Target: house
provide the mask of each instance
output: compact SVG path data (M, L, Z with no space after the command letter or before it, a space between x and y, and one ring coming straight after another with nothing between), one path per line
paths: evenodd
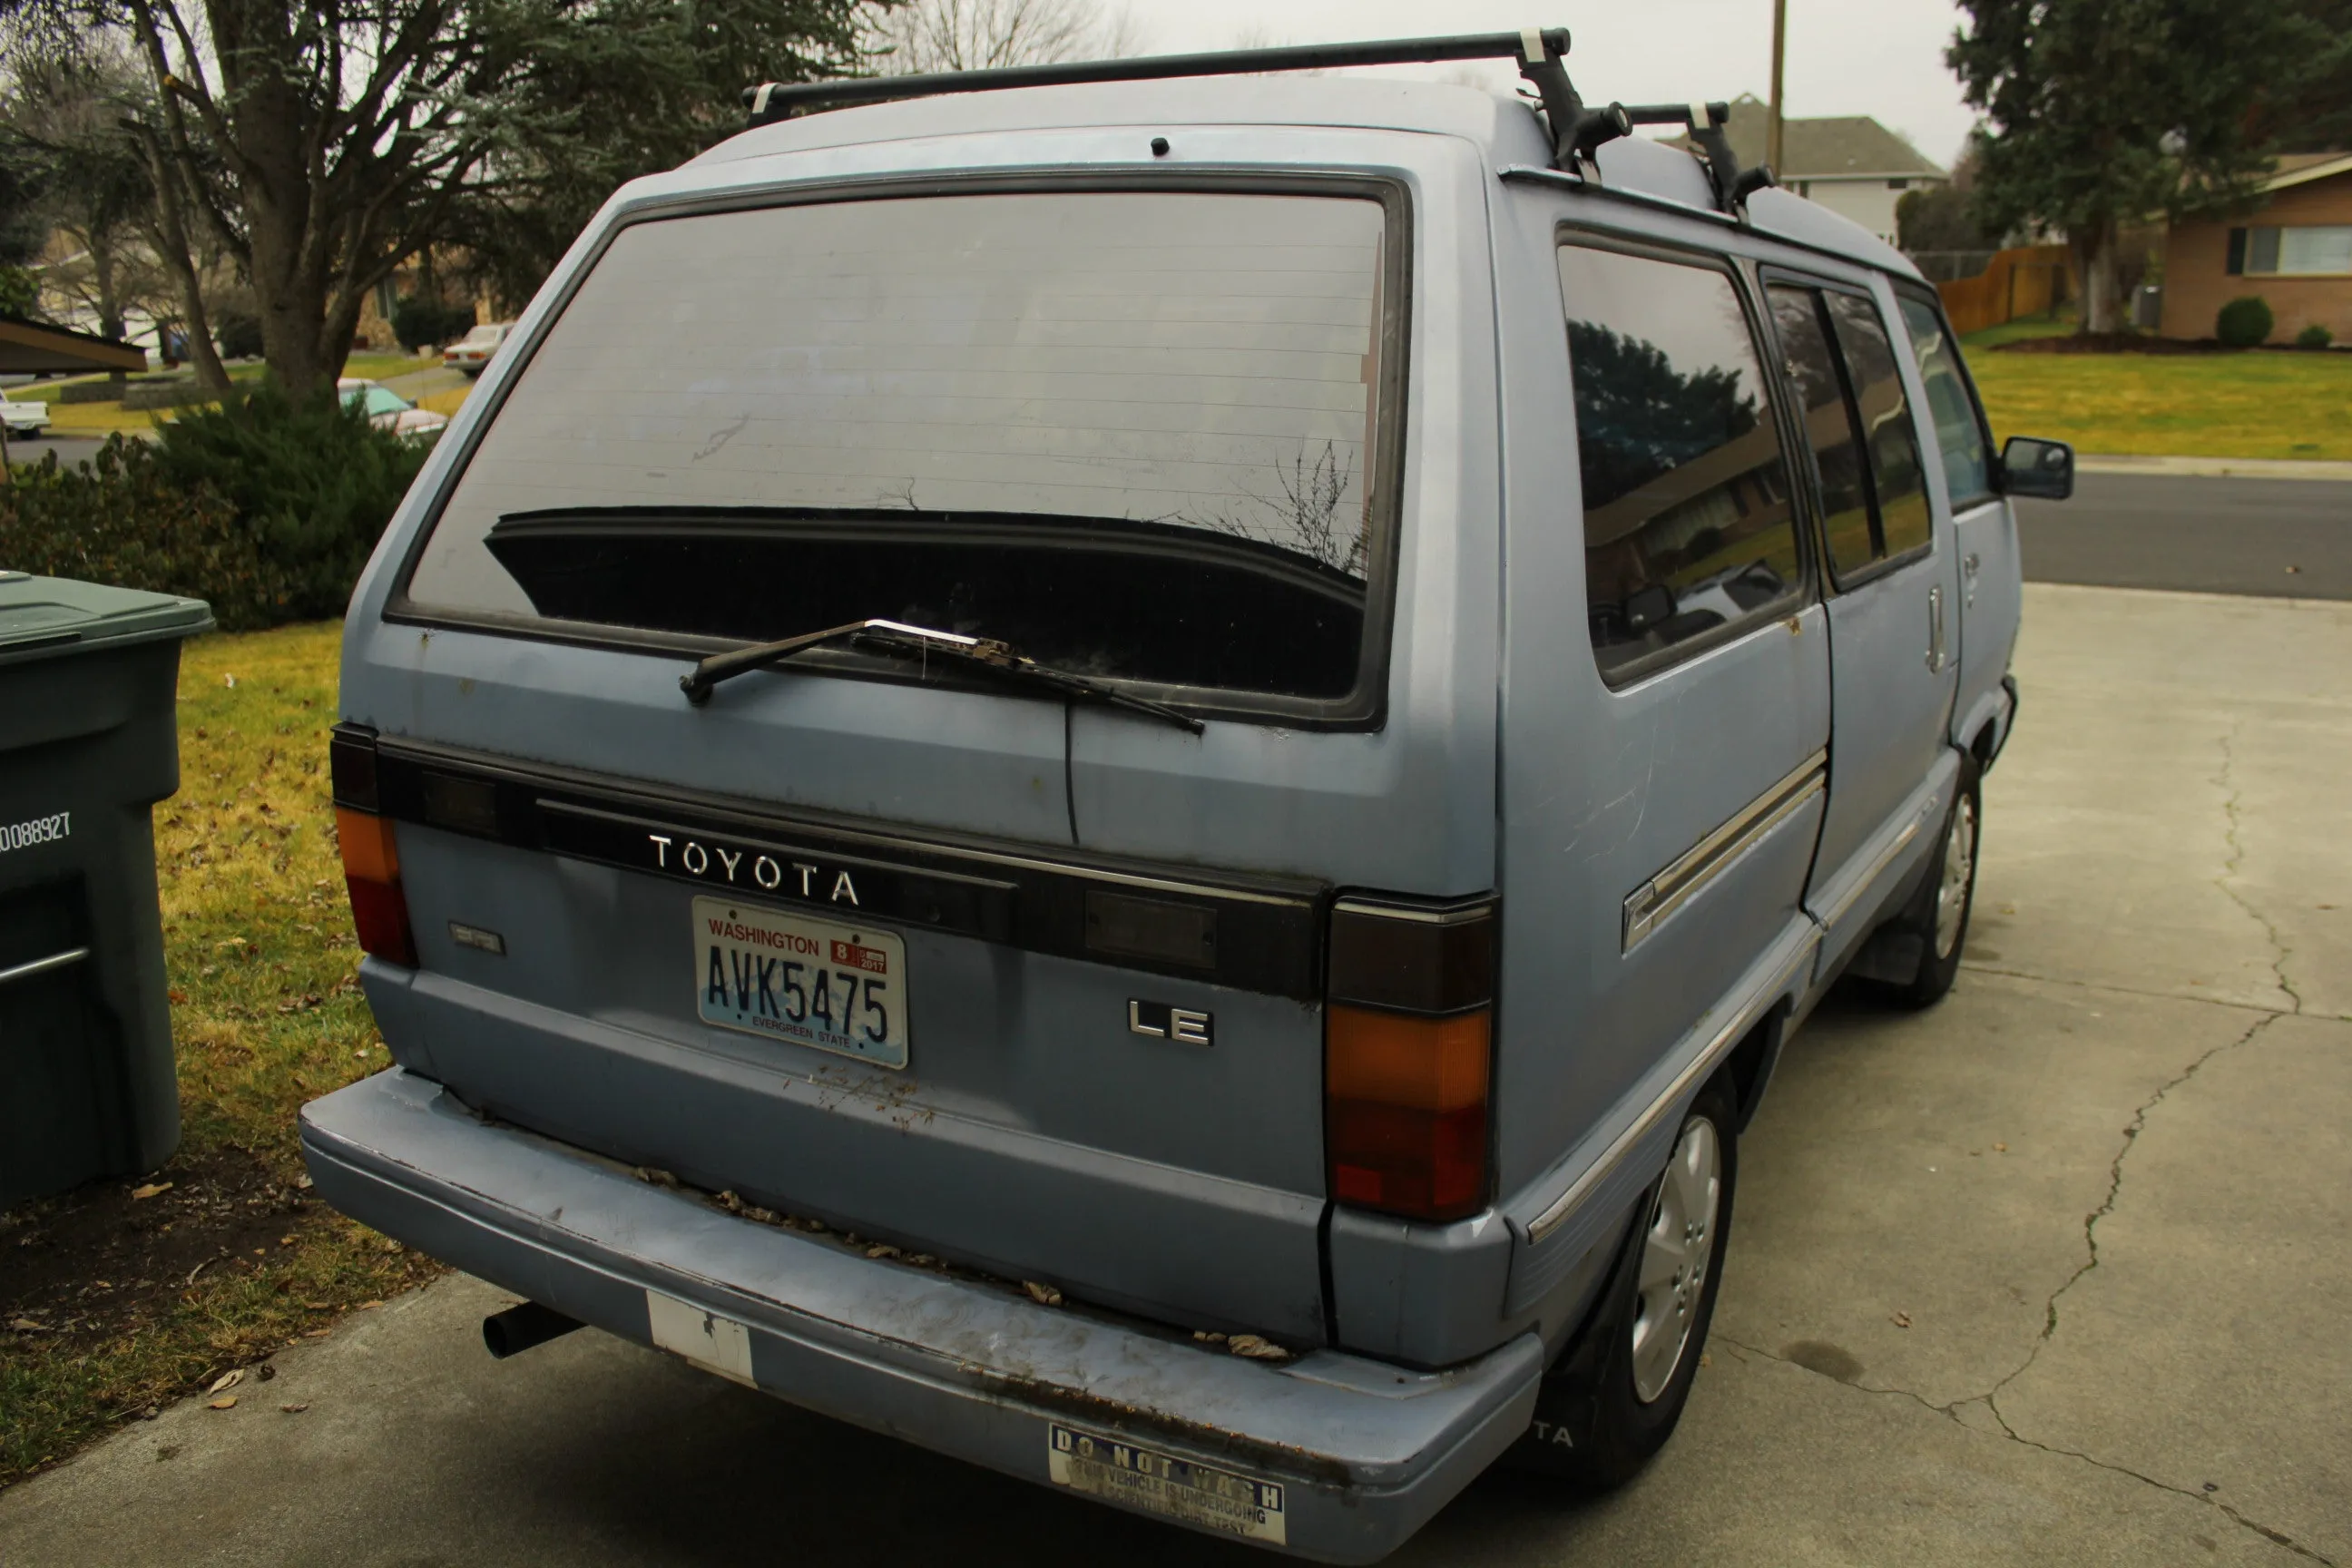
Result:
M2308 325L2321 325L2338 342L2352 341L2352 152L2283 155L2258 187L2262 205L2243 215L2172 224L2168 233L2159 331L2163 337L2199 339L2214 337L2218 312L2231 300L2252 294L2266 300L2273 314L2273 342L2290 342Z
M1780 187L1812 200L1857 223L1891 245L1897 243L1896 204L1907 189L1947 182L1948 173L1921 154L1902 137L1866 115L1802 119L1784 118L1782 125L1783 157L1775 171ZM1767 163L1769 106L1749 93L1732 100L1726 133L1742 168Z

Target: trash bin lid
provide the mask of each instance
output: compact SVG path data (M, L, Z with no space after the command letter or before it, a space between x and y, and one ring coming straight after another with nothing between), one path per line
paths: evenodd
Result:
M209 607L203 600L0 570L0 666L60 656L102 645L193 636L212 629L214 623Z

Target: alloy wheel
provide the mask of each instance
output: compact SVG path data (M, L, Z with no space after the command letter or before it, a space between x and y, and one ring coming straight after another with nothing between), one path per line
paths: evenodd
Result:
M1671 1384L1685 1352L1712 1260L1721 1189L1721 1149L1715 1123L1704 1116L1693 1116L1685 1121L1651 1211L1639 1264L1637 1304L1632 1329L1632 1366L1636 1394L1644 1405L1657 1400Z

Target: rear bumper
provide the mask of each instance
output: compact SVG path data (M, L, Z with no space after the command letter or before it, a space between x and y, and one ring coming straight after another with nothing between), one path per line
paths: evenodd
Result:
M1325 1350L1272 1367L1143 1328L1038 1305L1005 1287L866 1258L834 1241L740 1218L689 1194L640 1184L619 1166L541 1138L485 1123L432 1082L394 1068L306 1106L300 1124L304 1152L319 1193L348 1215L493 1282L626 1339L654 1343L652 1292L743 1328L737 1376L798 1405L1024 1479L1050 1485L1055 1426L1281 1487L1283 1546L1294 1553L1339 1563L1373 1562L1402 1542L1526 1430L1542 1369L1541 1346L1530 1333L1460 1367L1428 1374ZM1214 1525L1139 1506L1135 1510L1216 1533Z

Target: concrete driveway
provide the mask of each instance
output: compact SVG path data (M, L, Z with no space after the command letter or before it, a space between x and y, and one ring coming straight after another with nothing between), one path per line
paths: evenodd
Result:
M1487 1564L2352 1563L2352 843L2344 827L2352 758L2352 606L2039 585L2029 588L2022 729L1987 788L1987 835L1971 963L1950 999L1923 1016L1836 1000L1795 1040L1748 1143L1716 1337L1679 1435L1657 1465L1616 1497L1576 1501L1510 1475L1479 1481L1393 1561ZM189 1403L0 1498L0 1562L14 1563L684 1564L1023 1560L1027 1564L1266 1561L813 1416L592 1332L495 1363L479 1348L478 1320L509 1299L456 1278L356 1318L329 1341L277 1357L277 1379L226 1414Z

